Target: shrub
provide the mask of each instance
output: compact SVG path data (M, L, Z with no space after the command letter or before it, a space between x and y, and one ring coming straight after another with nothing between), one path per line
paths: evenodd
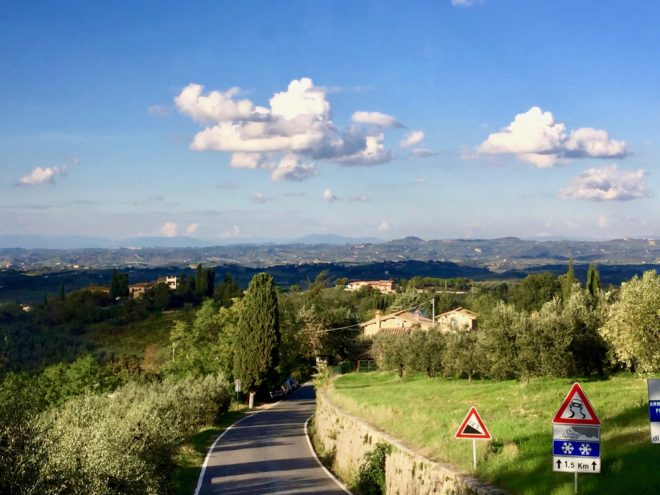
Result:
M221 376L208 376L202 379L188 378L160 383L142 384L131 383L106 396L89 394L69 400L61 407L42 414L38 421L39 441L45 459L37 469L41 493L53 494L76 493L108 494L113 493L159 494L168 492L175 465L174 460L179 444L200 425L211 422L221 409L227 408L231 391L228 382Z
M392 450L392 446L384 442L379 442L372 451L366 453L363 462L360 467L354 489L360 495L380 495L386 493L385 465L387 456Z

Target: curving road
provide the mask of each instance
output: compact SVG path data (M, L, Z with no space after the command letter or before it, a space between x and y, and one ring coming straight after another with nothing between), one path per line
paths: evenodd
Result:
M322 469L311 451L305 432L305 422L314 413L315 397L312 385L304 385L287 399L276 404L272 408L251 414L224 432L210 449L194 495L211 495L226 494L239 495L272 494L305 494L344 495L348 493Z

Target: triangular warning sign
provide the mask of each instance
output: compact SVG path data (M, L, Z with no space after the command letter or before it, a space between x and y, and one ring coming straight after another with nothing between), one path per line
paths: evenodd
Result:
M462 423L458 429L455 435L456 438L471 439L491 439L491 436L484 423L480 417L474 405L469 411Z
M579 383L575 382L573 385L553 419L553 423L559 424L584 425L601 425L600 421Z

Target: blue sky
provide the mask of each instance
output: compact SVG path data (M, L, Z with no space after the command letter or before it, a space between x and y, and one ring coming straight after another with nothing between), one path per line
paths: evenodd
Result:
M0 11L0 234L82 235L115 238L160 235L188 235L221 243L258 237L282 239L317 233L394 238L412 234L425 238L540 236L599 238L660 236L660 63L660 32L657 28L660 6L648 1L599 1L445 0L401 2L309 1L275 2L3 2Z

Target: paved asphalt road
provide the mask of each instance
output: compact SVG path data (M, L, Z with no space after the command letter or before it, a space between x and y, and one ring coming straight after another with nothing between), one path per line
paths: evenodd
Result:
M235 495L278 494L308 494L343 495L347 493L334 482L319 465L309 448L304 429L305 422L313 414L315 403L314 391L312 385L304 385L286 400L281 401L270 409L252 414L227 431L211 450L198 495L230 494Z

